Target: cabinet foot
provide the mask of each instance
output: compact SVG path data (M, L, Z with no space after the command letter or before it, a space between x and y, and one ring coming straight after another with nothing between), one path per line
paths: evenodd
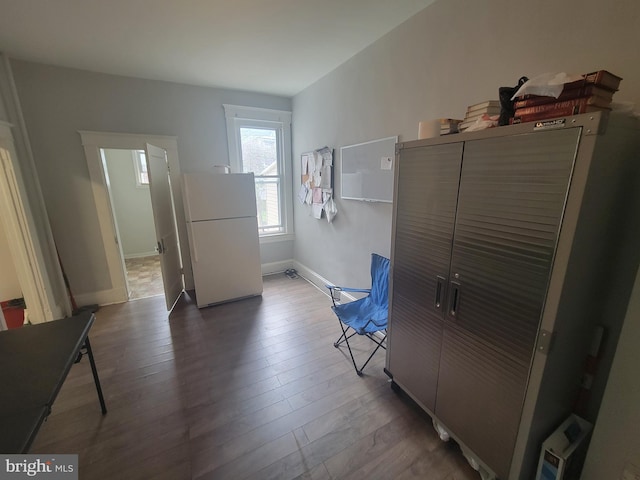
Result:
M484 469L482 465L480 465L478 461L474 455L462 448L462 453L465 458L468 462L471 467L478 472L482 480L496 480L496 476Z
M437 419L432 419L432 421L434 428L438 434L440 439L445 442L449 441L450 440L450 436L448 432L435 420Z

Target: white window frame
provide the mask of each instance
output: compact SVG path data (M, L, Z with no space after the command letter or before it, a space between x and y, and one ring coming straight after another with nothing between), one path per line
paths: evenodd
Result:
M227 129L228 148L231 171L235 173L243 171L241 154L240 127L271 128L278 130L278 136L280 143L277 150L280 152L278 170L280 174L280 214L284 232L272 233L265 233L260 235L260 242L291 240L293 236L292 166L291 157L291 112L285 111L234 105L224 104Z
M142 155L145 155L144 160L146 164L146 153L142 150L133 150L132 153L133 161L134 165L136 186L140 188L149 188L148 173L147 171L147 182L142 181L142 172L141 168L143 160Z

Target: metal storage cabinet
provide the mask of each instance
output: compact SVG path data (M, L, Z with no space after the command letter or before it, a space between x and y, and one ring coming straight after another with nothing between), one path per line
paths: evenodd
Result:
M617 224L637 233L639 222L628 211L640 206L632 181L638 181L638 125L635 119L598 114L586 114L568 118L551 126L527 124L400 144L397 149L393 227L390 320L386 368L393 381L417 401L487 472L501 479L527 479L533 476L541 442L570 413L581 378L581 369L596 324L605 324L608 331L608 356L612 357L639 253L632 248L632 235L613 235L603 226ZM582 412L594 422L602 392L593 391L590 411ZM604 358L600 370L605 376L611 359ZM625 257L612 258L611 252L626 252ZM546 342L551 336L554 340L552 349Z
M435 404L445 299L446 279L448 275L462 156L462 143L406 150L403 154L402 168L398 169L400 188L396 197L395 248L393 277L395 301L394 316L399 319L394 325L397 342L402 348L394 349L391 363L395 379L403 385L410 386L412 392L423 405L434 411Z

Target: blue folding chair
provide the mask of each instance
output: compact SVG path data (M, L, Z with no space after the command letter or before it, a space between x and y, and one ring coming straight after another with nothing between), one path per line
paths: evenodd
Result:
M357 374L361 376L363 370L377 351L381 348L386 349L385 342L387 333L388 307L389 259L374 253L371 257L371 289L363 289L349 288L330 285L325 285L330 291L333 304L332 309L338 318L343 333L334 344L337 349L341 344L346 343L352 361ZM365 336L378 345L364 363L360 369L357 366L348 340L356 334ZM367 296L348 303L340 303L340 292L355 292L368 293ZM350 329L354 331L349 334Z

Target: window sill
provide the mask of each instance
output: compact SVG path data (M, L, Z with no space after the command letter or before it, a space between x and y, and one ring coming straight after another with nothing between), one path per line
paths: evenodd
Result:
M264 244L280 242L289 241L293 241L296 235L289 233L282 233L280 234L265 235L259 237L260 244Z

